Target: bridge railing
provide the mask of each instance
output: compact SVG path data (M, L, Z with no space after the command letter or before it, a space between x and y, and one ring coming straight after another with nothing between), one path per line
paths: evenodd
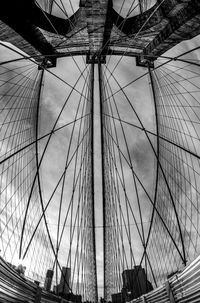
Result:
M180 273L176 274L168 280L160 287L142 296L137 299L132 300L131 303L200 303L200 256L196 259Z
M175 275L168 280L160 287L137 299L131 301L131 303L200 303L200 257L199 257L188 266L180 273ZM41 303L68 303L70 302L59 297L45 291L40 287L34 283L25 279L16 272L0 257L0 303L11 302L15 302L22 303L20 302Z
M71 303L71 302L45 291L40 287L36 284L26 279L20 275L14 270L0 257L0 303L20 303L24 302L31 303Z

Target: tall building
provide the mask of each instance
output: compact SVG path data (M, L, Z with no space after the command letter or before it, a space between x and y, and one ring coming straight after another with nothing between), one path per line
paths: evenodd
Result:
M153 290L152 284L147 280L147 277L144 269L140 266L134 266L134 269L127 270L123 271L122 275L123 283L123 292L126 299L124 300L128 301L138 297L141 295Z
M62 293L66 294L69 293L70 280L71 276L71 268L66 267L62 267L62 272L59 286Z
M121 293L116 293L111 295L112 301L112 303L123 303L124 302L123 298L123 294Z
M69 290L70 284L71 272L71 268L66 267L62 267L62 271L61 275L60 282L55 289L55 291L59 294L69 294L70 292L70 288Z
M53 270L49 269L47 271L45 280L44 285L44 289L48 291L52 290L51 289L51 285L52 283L53 273L54 273Z

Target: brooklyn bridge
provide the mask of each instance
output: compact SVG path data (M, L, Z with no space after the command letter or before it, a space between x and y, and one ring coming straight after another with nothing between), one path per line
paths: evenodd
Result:
M0 12L0 303L98 303L179 303L200 302L200 94L200 0L2 0Z

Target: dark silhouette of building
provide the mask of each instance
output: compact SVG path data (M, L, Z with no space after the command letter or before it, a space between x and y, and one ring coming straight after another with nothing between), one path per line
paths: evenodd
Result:
M147 277L144 269L140 266L135 266L134 269L126 270L122 272L123 285L122 294L125 301L129 301L149 292L149 291L153 290L152 284L147 280Z
M25 275L26 267L21 264L20 264L14 269L22 276L24 276Z
M50 270L47 270L46 276L44 284L44 289L48 291L52 290L51 289L51 287L53 275L53 272L54 274L53 270L49 269Z
M112 296L112 303L120 303L124 302L123 294L121 292L119 293L112 294L111 298Z
M63 297L69 301L76 303L81 303L82 301L82 296L81 295L77 295L76 293L76 295L72 293L67 293L69 294L65 294ZM89 301L87 302L89 303Z
M70 293L70 283L71 273L71 269L67 267L62 267L62 271L61 275L60 282L57 286L54 286L54 290L56 294L62 295L62 296Z

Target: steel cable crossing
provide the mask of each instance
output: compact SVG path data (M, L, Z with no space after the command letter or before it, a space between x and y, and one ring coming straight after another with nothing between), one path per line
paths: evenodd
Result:
M141 264L147 273L148 280L157 284L166 279L168 275L183 268L185 262L190 262L198 255L199 239L199 208L198 204L199 196L198 184L199 168L199 137L198 133L199 117L198 112L199 104L198 100L199 88L199 68L188 61L188 62L166 64L160 68L150 71L149 84L154 87L154 94L157 117L157 132L148 129L143 123L142 112L138 112L141 122L137 118L134 106L138 106L128 90L119 86L115 94L109 83L103 85L104 123L105 147L106 169L105 174L107 181L105 210L106 218L104 225L106 230L105 235L105 266L107 274L105 278L105 295L108 299L111 294L118 292L123 288L119 276L127 267L127 258L129 269L133 268L132 264L132 252L136 255L137 265ZM135 222L135 213L131 209L135 205L132 199L137 200L137 195L127 194L127 184L131 181L128 179L124 185L124 167L120 163L125 160L131 171L136 169L139 163L135 153L130 160L128 148L133 150L130 134L127 127L124 143L118 144L124 134L124 125L139 129L144 133L147 129L146 141L153 153L158 166L158 175L156 183L148 190L144 178L137 176L137 188L140 193L143 218L142 222ZM126 101L129 105L129 112L133 110L133 118L128 120L122 110L123 119L120 115L119 108ZM148 200L152 207L152 217L147 220L145 215L144 208ZM143 254L141 260L134 250L138 250L139 244L135 233L138 233L143 249ZM155 152L159 141L159 158ZM142 236L142 225L145 232L145 242ZM157 194L151 197L152 187ZM132 201L128 206L129 211L127 216L127 201ZM152 137L160 139L156 144ZM132 244L130 237L129 228L131 228ZM124 242L129 243L124 250ZM113 247L109 246L112 238ZM120 268L115 275L116 267ZM119 223L120 217L125 219ZM114 204L113 199L119 200ZM139 80L135 83L140 86ZM112 74L108 71L108 77ZM138 136L137 131L133 134ZM141 172L135 171L136 175ZM181 240L180 231L183 236ZM117 73L115 77L119 77Z
M36 65L30 62L14 62L1 66L1 204L1 254L6 261L16 266L18 262L20 238L23 232L23 236L21 244L21 263L26 262L26 274L29 278L43 282L48 268L55 271L56 279L55 283L59 285L59 280L62 276L62 266L69 267L71 271L71 280L65 281L68 285L69 290L75 294L82 295L82 299L96 301L97 295L96 267L95 250L93 187L91 186L92 170L92 159L91 155L92 141L92 126L93 116L92 112L93 100L91 89L93 74L93 68L89 74L84 68L85 76L80 75L79 79L89 79L82 81L80 99L73 89L61 108L55 125L48 134L41 136L41 126L47 131L51 124L47 126L39 124L39 118L45 105L40 103L43 71L39 71ZM55 144L51 136L59 130L61 137L66 136L65 127L71 128L71 140L66 140L66 151L63 151L63 161L66 156L64 167L57 184L46 191L42 186L41 169L45 171L44 167L50 168L46 154L47 144ZM78 106L68 123L61 123L59 127L55 127L67 104L76 100ZM50 216L58 209L56 205L52 206L56 196L60 204L57 225L57 234L52 229ZM67 243L66 253L68 257L64 261L62 256L64 243ZM45 196L50 194L49 202ZM42 136L44 143L40 143Z
M140 69L135 72L134 79L129 75L125 83L120 74L124 68L131 74L126 59L126 49L122 56L114 59L111 52L106 65L98 65L99 77L101 136L104 260L104 298L109 301L113 293L121 292L124 285L121 273L126 270L136 268L138 276L140 266L145 270L147 286L149 282L155 287L165 280L168 275L180 270L199 254L199 187L198 183L200 170L199 139L199 54L198 46L195 50L191 50L183 56L184 51L158 59L154 67L149 67L147 73ZM16 254L20 250L23 257L29 259L27 273L33 279L44 280L46 269L51 268L55 271L55 283L59 285L59 278L63 276L62 265L71 268L71 279L69 287L75 294L81 294L83 300L97 301L97 279L96 266L94 204L94 168L93 157L94 115L93 102L97 89L94 85L94 64L91 64L89 73L81 62L77 81L64 80L71 89L65 102L58 106L52 123L42 124L42 114L47 108L39 103L42 81L41 73L32 62L14 60L1 65L1 155L1 240L2 254L10 263L15 262ZM41 175L51 176L51 166L54 159L53 152L56 148L59 160L56 164L58 173L47 181ZM136 9L139 5L140 13L148 8L146 1L134 1ZM54 1L46 1L46 10L52 11ZM71 115L69 120L63 121L68 110ZM145 110L145 104L151 104L152 110ZM136 274L136 279L140 292L142 288ZM132 11L132 4L124 21ZM77 62L73 60L74 68L77 69ZM48 152L53 157L51 162L48 157ZM152 103L147 102L151 93ZM65 265L62 255L65 250ZM56 222L50 218L56 215ZM124 0L119 12L123 10ZM154 125L151 121L155 114ZM61 0L59 5L65 8ZM39 123L39 106L41 118Z

